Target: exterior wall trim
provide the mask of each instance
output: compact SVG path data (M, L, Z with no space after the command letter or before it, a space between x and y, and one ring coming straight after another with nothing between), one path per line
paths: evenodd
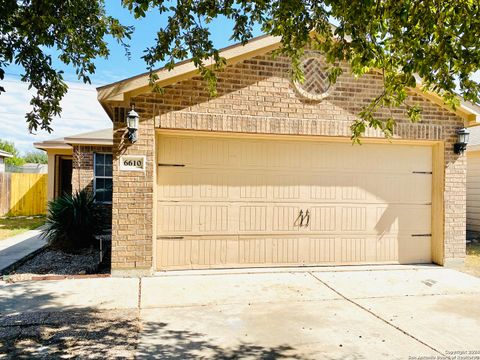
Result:
M444 265L445 261L445 246L444 237L445 226L444 222L445 218L445 201L444 197L445 191L445 143L440 141L433 144L432 149L432 196L431 215L432 237L431 249L432 253L432 261L439 265Z
M222 137L233 137L237 138L244 137L253 137L261 139L280 139L292 140L293 138L301 140L310 141L335 142L352 143L352 141L349 137L341 136L312 135L294 134L277 134L237 132L215 131L189 130L185 130L157 128L155 134L185 135L190 135L211 137L212 135ZM365 137L360 140L364 143L391 144L408 145L433 146L439 144L443 144L443 142L439 140L423 140L401 139L394 138L390 139L384 138Z
M352 122L348 120L323 120L299 118L287 118L268 116L237 115L217 113L208 113L177 111L160 115L155 120L156 128L165 129L185 130L214 132L259 134L290 135L333 136L344 136L350 138L351 134L350 126ZM444 135L443 127L437 124L419 123L396 123L393 139L402 138L421 140L441 140ZM365 133L363 139L372 138L384 138L383 133L379 130L368 128Z

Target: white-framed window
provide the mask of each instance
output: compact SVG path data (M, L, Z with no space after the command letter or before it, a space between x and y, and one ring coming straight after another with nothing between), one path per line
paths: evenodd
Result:
M94 153L94 181L93 185L94 189L95 199L96 202L107 203L112 203L112 154L106 153Z

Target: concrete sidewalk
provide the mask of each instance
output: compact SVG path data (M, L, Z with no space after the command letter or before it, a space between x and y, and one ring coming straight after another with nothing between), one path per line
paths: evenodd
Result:
M446 268L432 266L378 267L333 268L327 272L322 268L293 268L288 271L264 268L262 272L208 272L137 278L113 278L30 282L0 285L0 334L10 334L7 350L17 355L42 355L82 357L88 354L101 357L185 359L189 358L216 359L223 358L362 359L405 359L422 356L442 357L460 351L480 351L480 302L480 279ZM40 338L31 336L25 346L18 339L23 339L28 332L49 334L47 347ZM17 333L24 322L27 332L20 337ZM32 346L32 342L38 342L38 347ZM100 331L97 324L104 324ZM71 339L73 346L64 339Z
M40 249L47 244L46 239L42 238L40 229L34 229L36 230L31 230L4 240L0 240L0 274L9 269L15 263L31 253Z

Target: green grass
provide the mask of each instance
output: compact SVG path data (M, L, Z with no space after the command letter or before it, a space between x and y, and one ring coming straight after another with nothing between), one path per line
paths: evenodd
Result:
M0 218L0 241L8 238L22 233L37 228L45 223L45 216L37 216L33 217L12 217Z

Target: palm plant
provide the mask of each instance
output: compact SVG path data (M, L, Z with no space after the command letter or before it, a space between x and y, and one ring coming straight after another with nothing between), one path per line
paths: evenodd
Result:
M42 234L48 241L50 245L58 248L69 249L77 249L89 247L95 243L95 236L104 233L107 227L104 214L104 210L94 202L94 196L86 190L82 190L71 195L65 194L50 202L48 206L48 213L45 226Z

